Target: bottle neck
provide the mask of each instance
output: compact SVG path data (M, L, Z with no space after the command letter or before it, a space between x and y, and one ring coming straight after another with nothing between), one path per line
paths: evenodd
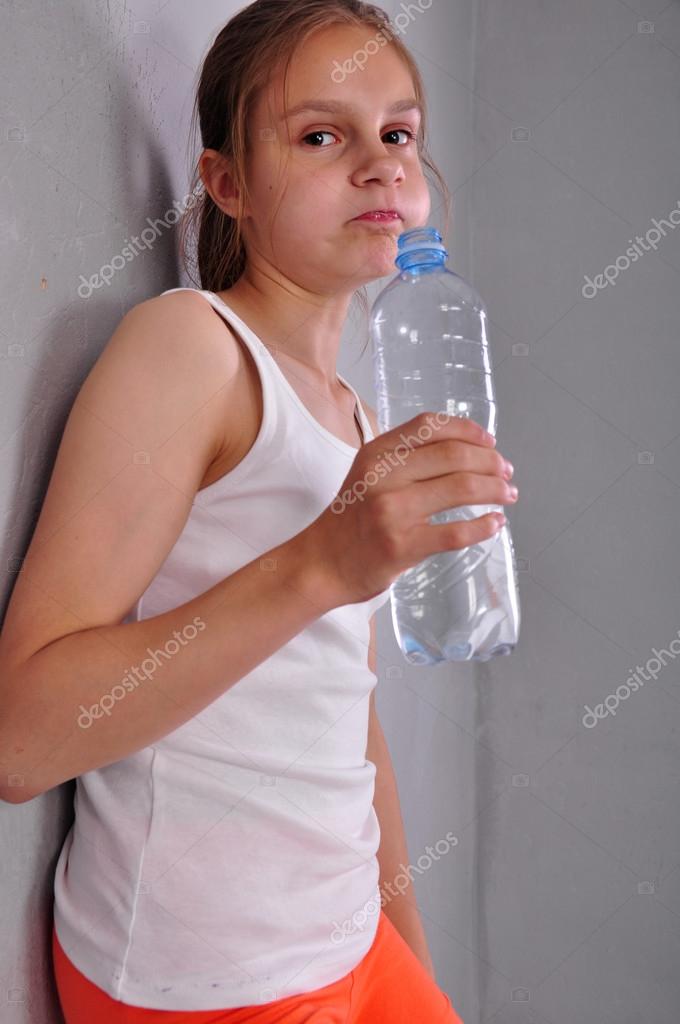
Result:
M404 253L396 259L397 264L401 272L409 272L415 274L425 273L439 270L445 266L447 256L446 252L439 250L431 250L423 249Z

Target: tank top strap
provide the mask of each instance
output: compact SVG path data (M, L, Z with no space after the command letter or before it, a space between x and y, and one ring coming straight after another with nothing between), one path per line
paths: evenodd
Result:
M165 291L160 294L168 294L184 290L197 292L202 295L229 324L234 326L247 345L255 360L257 366L263 374L270 389L279 390L285 378L265 345L240 317L215 293L209 290L192 287L176 287ZM372 428L356 390L341 374L337 373L338 380L355 396L355 417L361 430L364 442L372 440L374 436ZM284 383L284 392L290 397L295 394L289 383ZM294 399L296 405L301 409L302 403L297 395ZM265 411L276 403L267 402L265 397ZM352 448L334 438L336 444L341 443L349 452ZM307 410L306 415L310 422L317 423ZM327 437L333 436L324 430Z
M215 310L235 331L252 356L258 370L263 391L263 418L255 445L260 448L274 437L280 425L281 406L274 396L279 387L277 375L271 366L272 358L267 348L247 324L212 291L190 287L176 287L162 292L163 295L186 290L202 295ZM238 464L230 473L231 480L240 472Z
M209 290L190 287L177 287L162 292L163 295L185 290L195 292L203 296L231 325L234 320L238 326L238 333L243 336L248 348L255 356L254 348L261 359L256 359L259 367L261 361L268 363L271 357L267 348L251 328L215 293Z
M364 410L360 397L352 385L338 372L337 376L341 383L353 393L356 403L356 410L355 414L358 420L363 436L364 443L374 438L374 434L369 420Z

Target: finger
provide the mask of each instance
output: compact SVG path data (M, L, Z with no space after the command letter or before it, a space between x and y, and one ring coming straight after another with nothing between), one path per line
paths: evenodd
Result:
M441 439L452 438L468 441L470 443L493 448L497 441L480 424L468 417L458 416L451 416L445 413L425 411L410 420L403 423L378 436L375 440L386 450L394 450L398 447L422 447Z
M417 521L450 509L480 505L491 505L514 504L515 499L511 496L509 483L497 475L489 475L467 472L455 472L430 479L417 481L400 495L404 515L407 521Z
M456 472L462 472L501 477L505 477L505 460L501 454L494 449L474 444L459 439L449 438L412 450L407 476L414 481L421 481L447 475Z
M447 439L400 452L396 449L391 453L379 452L372 460L369 455L368 468L378 472L381 478L387 480L386 489L397 489L397 485L406 486L411 483L420 482L450 475L455 472L464 472L505 478L505 459L493 449L454 439Z
M460 550L493 537L500 529L502 525L497 518L498 513L489 513L480 517L448 523L414 527L409 536L409 556L413 558L413 567L432 555L449 550Z
M457 470L503 475L505 470L505 460L494 448L484 442L478 430L469 426L470 421L461 421L469 425L461 427L457 423L452 429L459 434L476 432L477 442L461 437L434 436L430 438L427 431L418 436L412 436L407 432L403 432L403 441L390 432L375 439L363 448L363 457L384 477L395 470L409 480L420 480L445 474Z

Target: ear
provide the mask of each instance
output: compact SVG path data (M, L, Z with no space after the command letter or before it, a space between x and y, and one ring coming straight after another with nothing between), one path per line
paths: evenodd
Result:
M217 207L230 217L236 217L238 206L238 191L235 186L230 158L213 149L205 149L199 158L198 167L200 175L206 190L213 200Z

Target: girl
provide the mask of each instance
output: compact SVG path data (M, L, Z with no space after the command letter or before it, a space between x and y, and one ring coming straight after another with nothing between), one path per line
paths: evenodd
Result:
M204 187L197 250L201 288L173 289L134 307L124 318L79 392L63 436L45 502L11 600L0 642L6 708L1 745L13 781L3 798L22 802L76 776L75 820L61 851L55 877L53 950L58 990L67 1024L380 1023L461 1024L447 996L437 985L412 890L395 895L391 884L407 857L393 771L374 707L375 656L369 624L397 575L436 551L478 543L498 528L495 516L432 526L428 517L454 505L507 502L508 469L489 436L471 420L424 413L378 438L375 414L334 370L342 328L356 289L393 273L398 234L427 222L431 205L422 169L425 103L418 69L379 8L350 0L256 0L222 28L205 60L197 98L203 147L197 169ZM370 487L364 481L378 457L392 452L407 437L410 455ZM334 502L364 482L361 500Z

